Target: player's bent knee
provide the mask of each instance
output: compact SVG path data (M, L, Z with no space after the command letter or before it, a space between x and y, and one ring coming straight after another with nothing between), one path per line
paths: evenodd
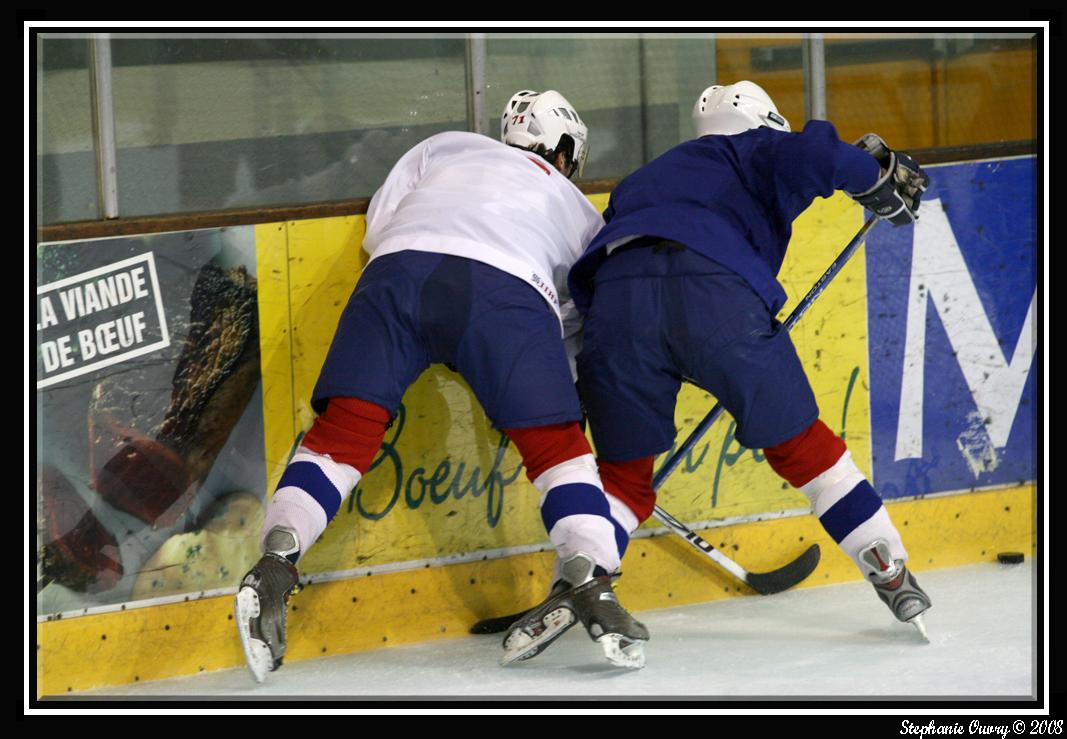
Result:
M535 486L549 488L554 485L541 486L538 482L548 471L567 472L553 469L569 463L576 478L568 481L593 482L584 471L591 470L592 476L596 478L596 467L589 444L577 421L530 428L505 429L504 432L512 442L522 457L528 477ZM599 479L595 483L599 488Z
M848 450L844 441L830 430L821 420L816 420L809 428L783 443L764 449L765 458L776 473L795 487L799 489L834 466Z
M330 399L326 410L315 419L311 428L301 441L301 445L317 454L326 455L338 463L350 465L362 474L366 473L383 440L385 432L391 420L391 413L383 407L371 402L349 397L336 397Z

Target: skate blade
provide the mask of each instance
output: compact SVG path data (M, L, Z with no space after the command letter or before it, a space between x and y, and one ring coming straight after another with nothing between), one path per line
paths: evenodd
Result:
M922 638L928 643L930 643L922 613L919 613L907 622L915 626Z
M235 599L235 618L247 665L256 683L262 683L267 673L273 669L274 663L269 647L266 643L252 635L250 629L250 621L260 615L260 607L258 594L251 588L241 588Z
M506 636L503 644L505 651L500 663L503 666L534 657L546 648L572 626L577 621L571 609L565 608L557 608L544 616L541 620L542 631L535 635L531 635L521 628L513 626L513 631Z
M639 669L645 666L644 641L628 639L617 634L605 634L595 640L602 646L605 656L611 664L620 667L635 669Z

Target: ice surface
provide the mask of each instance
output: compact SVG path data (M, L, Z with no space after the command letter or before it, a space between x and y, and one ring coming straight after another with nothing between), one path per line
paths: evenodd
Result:
M228 696L235 699L288 696L414 697L451 696L462 699L565 699L595 697L699 697L706 700L754 697L840 697L897 698L950 697L1031 698L1035 692L1034 569L1029 557L1023 565L987 564L919 573L917 579L931 597L934 607L925 615L931 643L924 642L914 627L896 621L868 584L859 582L638 613L653 635L646 647L647 667L636 671L610 667L579 624L535 659L506 667L499 667L500 636L466 637L286 664L257 686L244 667L189 677L85 692L69 696L162 697Z

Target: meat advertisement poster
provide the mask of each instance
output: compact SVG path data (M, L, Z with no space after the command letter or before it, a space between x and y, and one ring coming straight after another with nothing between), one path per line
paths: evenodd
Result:
M38 614L50 614L231 587L257 555L257 540L266 486L263 455L256 261L252 227L38 245L37 255L36 328L37 346L36 405Z

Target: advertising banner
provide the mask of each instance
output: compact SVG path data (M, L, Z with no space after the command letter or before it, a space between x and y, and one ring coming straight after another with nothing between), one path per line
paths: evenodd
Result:
M1037 288L1036 159L1024 158L930 167L931 182L914 229L876 229L866 244L874 479L883 497L892 498L1029 482L1036 479L1037 399L1035 394L1037 338Z
M265 487L262 440L255 248L251 227L40 245L37 254L37 450L38 611L48 613L233 585L233 576L213 561L208 572L200 555L209 536L224 537L261 515ZM246 545L230 545L228 555L235 570L255 552L254 540L249 554L239 554Z

